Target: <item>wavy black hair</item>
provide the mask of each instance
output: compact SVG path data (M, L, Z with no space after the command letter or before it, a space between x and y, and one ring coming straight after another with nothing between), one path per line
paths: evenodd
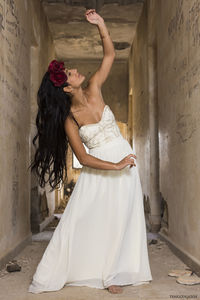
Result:
M32 140L33 145L36 147L36 151L34 155L34 159L29 167L31 167L31 171L36 173L39 181L39 185L43 188L48 181L51 187L51 191L58 187L60 183L63 183L67 176L66 158L68 147L68 140L64 128L64 123L70 112L71 102L71 95L63 91L63 87L68 86L67 81L59 87L54 86L50 78L49 72L46 72L43 78L37 94L37 98L38 110L36 118L37 133ZM35 145L38 139L38 147Z

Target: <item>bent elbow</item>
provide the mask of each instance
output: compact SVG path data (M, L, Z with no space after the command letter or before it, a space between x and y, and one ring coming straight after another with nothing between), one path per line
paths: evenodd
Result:
M87 155L83 155L85 156L80 157L79 162L81 165L86 166L87 164Z

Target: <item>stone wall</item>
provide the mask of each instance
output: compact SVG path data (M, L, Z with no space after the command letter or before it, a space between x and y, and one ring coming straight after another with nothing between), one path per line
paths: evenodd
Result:
M37 85L31 78L31 53L30 49L33 44L36 47L42 43L41 49L38 53L39 66L34 68L39 70L35 76L39 81L46 66L48 58L51 54L48 50L44 53L46 41L46 50L54 48L49 38L47 24L39 0L29 1L24 1L18 0L12 1L0 0L0 61L1 65L0 80L0 168L1 175L0 186L0 209L1 213L0 222L0 260L2 264L4 257L10 258L12 254L29 240L31 235L30 228L30 193L31 187L30 172L28 169L31 154L30 151L31 136L30 131L31 113L35 98L31 105L30 83ZM38 10L40 14L38 17Z
M199 199L200 189L199 181L200 167L200 161L199 157L200 143L199 137L200 133L200 103L199 99L200 87L200 53L199 49L200 43L200 0L162 0L159 1L158 28L158 88L159 110L159 141L160 163L160 189L163 199L167 202L168 208L168 231L164 233L177 248L200 265L200 253L199 249L200 231L200 203Z

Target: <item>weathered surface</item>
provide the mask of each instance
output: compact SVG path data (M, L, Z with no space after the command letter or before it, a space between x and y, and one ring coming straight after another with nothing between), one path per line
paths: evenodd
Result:
M30 172L28 169L30 162L30 123L31 119L30 112L36 109L36 89L32 89L32 104L30 97L31 70L33 77L37 78L37 82L41 78L41 74L46 68L47 60L53 48L53 44L49 35L47 24L40 1L34 1L34 5L31 6L32 1L10 1L0 0L0 62L1 66L0 83L0 167L1 174L0 187L0 209L1 213L0 222L0 260L7 255L17 247L22 244L30 238L30 199L31 183ZM37 53L37 61L35 61L34 71L30 67L30 62L32 58L30 54L30 48L32 45L39 50ZM37 40L34 40L34 34L37 34ZM32 122L35 116L33 112ZM36 87L36 83L32 82Z
M82 5L71 5L62 1L62 3L54 1L49 2L44 0L43 4L49 23L49 27L55 43L56 54L59 59L66 60L71 58L82 59L102 58L102 48L98 30L96 26L89 24L86 20L84 15L86 10L84 6L84 0ZM125 42L130 45L124 45L125 49L116 50L116 59L120 58L127 59L135 31L137 23L139 19L143 5L144 4L138 2L132 4L120 5L117 3L104 4L99 11L99 14L103 17L105 21L113 41L118 43Z
M169 221L169 227L166 233L170 240L182 251L189 257L193 259L200 267L200 217L200 204L199 200L200 188L199 182L200 164L199 151L200 153L200 142L199 138L200 132L200 104L199 100L200 84L199 78L200 74L200 54L199 50L200 42L200 0L194 0L188 1L180 0L159 1L158 28L158 87L159 121L160 179L160 190L164 199L168 202Z
M151 215L155 207L152 201L152 188L151 179L153 175L152 164L156 158L152 156L152 112L152 94L157 92L158 106L158 115L154 114L158 120L158 129L159 153L156 159L159 164L159 187L161 202L161 214L164 213L162 222L165 226L160 230L163 234L180 252L185 260L196 262L196 268L200 268L200 229L200 204L198 196L200 192L199 178L200 166L199 153L200 149L199 134L200 106L199 97L200 83L199 79L200 73L200 0L194 0L163 0L159 1L149 0L148 3L156 3L158 6L153 13L157 16L157 23L153 25L154 17L149 24L155 32L150 32L147 26L148 11L143 13L139 22L134 40L130 57L130 90L132 87L133 119L133 136L135 140L144 195L149 197L148 210ZM157 76L157 86L150 82L152 74L151 66L155 64ZM149 64L151 58L154 62ZM154 214L154 218L159 217Z

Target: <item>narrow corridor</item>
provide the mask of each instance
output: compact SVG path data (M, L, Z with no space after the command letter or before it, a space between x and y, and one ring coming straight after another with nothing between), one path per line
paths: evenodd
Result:
M128 299L132 300L163 299L168 300L173 298L190 299L200 299L200 282L195 285L176 283L176 277L167 276L171 270L191 269L195 277L200 281L200 187L199 183L200 165L199 153L200 149L200 103L199 99L200 83L200 0L0 0L0 170L1 174L0 187L0 300L57 299L61 300ZM141 181L148 239L149 258L153 279L152 283L134 287L127 286L121 295L111 295L105 290L100 290L83 287L65 287L57 292L32 295L27 291L36 267L52 235L55 226L51 227L56 213L63 213L82 168L69 146L67 154L68 177L64 185L50 193L50 185L40 188L36 176L27 169L35 153L32 140L36 133L37 93L42 77L50 61L56 59L64 62L67 68L75 68L86 77L84 84L97 69L103 56L102 45L97 28L88 24L84 18L84 13L87 8L95 8L105 21L114 45L116 56L108 78L102 88L102 92L105 103L111 107L122 135L127 139L137 155L137 160ZM22 267L20 272L7 272L6 267L13 259Z

